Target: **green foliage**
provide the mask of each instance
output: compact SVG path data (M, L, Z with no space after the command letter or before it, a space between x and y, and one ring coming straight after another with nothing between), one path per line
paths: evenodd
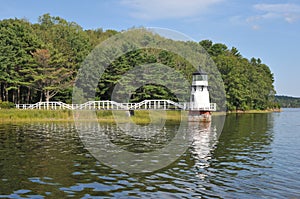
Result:
M20 90L26 90L29 85L27 76L23 73L26 68L31 68L33 59L31 53L33 51L41 45L41 42L38 37L34 34L34 30L31 24L25 20L13 19L6 20L0 21L0 85L0 100L18 102L27 97L21 93Z
M99 83L96 95L105 100L110 99L114 88L117 83L124 85L126 85L123 90L118 93L120 96L129 94L132 102L138 102L147 99L168 99L178 101L177 97L182 96L186 93L186 86L184 89L180 90L183 86L183 82L177 81L178 75L171 71L159 66L159 64L168 66L176 71L184 73L185 78L191 81L191 77L190 75L195 69L188 63L179 56L164 50L154 49L146 49L144 50L139 50L127 53L112 63L105 71ZM133 88L132 82L138 75L140 80L136 80L135 83L149 82L138 88ZM148 67L137 68L145 64ZM129 73L135 68L134 74ZM155 83L148 83L152 80L155 80ZM171 88L177 88L177 90L168 90ZM187 101L190 99L186 98L181 100ZM174 91L179 96L176 97ZM155 70L151 69L155 66ZM126 98L127 96L122 97Z
M68 22L58 17L51 17L48 13L40 17L38 24L31 24L25 20L12 19L0 21L0 69L1 73L0 78L0 100L7 100L16 103L32 103L42 99L47 101L58 93L63 93L71 87L73 79L76 77L76 73L81 63L92 48L88 35L80 26L73 22Z
M119 32L112 30L84 30L76 23L67 21L59 17L54 17L46 14L40 17L38 24L32 24L24 20L16 19L9 19L0 21L0 101L9 101L3 106L10 107L14 103L34 103L41 100L58 100L70 103L72 95L73 83L79 68L83 64L94 64L98 57L85 57L100 43ZM275 78L267 65L263 64L259 58L253 58L249 60L242 56L236 47L228 48L225 44L215 43L209 40L205 40L198 42L180 42L162 39L161 37L144 34L137 34L133 32L130 39L142 46L155 46L158 42L162 48L158 49L152 47L133 51L135 44L124 44L122 48L131 50L123 55L113 49L109 52L100 52L108 66L101 78L97 72L98 68L94 68L83 74L87 80L96 79L97 85L81 85L83 89L92 93L96 90L96 98L103 100L111 98L114 87L125 74L138 66L156 63L168 66L183 74L184 78L191 82L191 75L195 70L192 65L199 65L209 74L209 81L212 86L210 93L212 102L216 102L222 107L222 96L225 95L220 88L224 83L226 95L226 106L228 110L244 110L255 109L260 110L277 107L277 103L274 98L275 92L273 84ZM128 86L120 94L129 95L132 103L146 99L170 99L175 101L179 98L165 85L171 84L176 88L180 88L181 82L175 81L177 75L161 72L156 75L157 79L165 80L159 84L146 84L132 91L133 87ZM188 56L199 55L192 58L198 63L190 63L181 56L174 53L172 47L174 43L179 49L189 49L183 52ZM214 60L221 75L211 67ZM126 85L131 81L130 77L121 79ZM143 71L145 80L154 77ZM281 102L281 106L297 106L292 104ZM204 56L207 52L213 59L208 59ZM186 91L178 89L176 93L182 94ZM112 55L118 55L116 60L112 60ZM81 98L80 103L84 102L85 98Z
M275 101L281 106L279 107L286 108L299 108L300 106L300 98L287 96L275 96Z
M11 102L7 101L2 102L1 100L0 103L0 109L8 109L15 108L15 104Z
M268 66L262 63L260 59L253 58L250 60L243 58L235 47L230 50L223 44L214 44L210 41L204 40L199 43L204 45L207 51L212 57L218 68L222 76L225 86L226 93L227 105L228 110L251 110L249 109L260 110L275 108L277 103L274 103L274 98L275 92L273 84L274 82L274 78Z

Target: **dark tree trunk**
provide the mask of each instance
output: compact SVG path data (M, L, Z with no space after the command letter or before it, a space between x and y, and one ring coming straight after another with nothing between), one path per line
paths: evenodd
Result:
M30 102L31 92L30 87L28 87L27 95L27 99L26 100L28 105Z
M12 102L15 103L15 90L12 90Z
M0 82L0 101L2 101L2 84Z
M5 101L6 101L10 100L8 99L9 95L9 91L5 88Z
M20 86L18 86L17 91L17 104L20 104Z
M2 97L3 101L6 101L5 90L5 84L4 84L2 89L2 93L1 93L3 97L3 99Z

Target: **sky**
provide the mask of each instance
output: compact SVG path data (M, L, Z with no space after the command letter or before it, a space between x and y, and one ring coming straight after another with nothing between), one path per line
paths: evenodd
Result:
M190 37L196 42L206 39L212 40L215 43L225 43L229 48L236 47L244 57L249 59L253 57L261 59L263 63L267 64L274 75L275 81L274 85L278 95L284 95L300 97L300 0L249 0L245 1L241 0L88 0L84 1L76 0L45 0L41 1L33 0L0 0L0 20L10 18L24 18L33 23L38 22L38 17L46 13L64 18L68 21L73 21L77 23L85 29L94 29L101 28L104 30L111 29L120 31L135 27L157 27L171 29L182 33Z

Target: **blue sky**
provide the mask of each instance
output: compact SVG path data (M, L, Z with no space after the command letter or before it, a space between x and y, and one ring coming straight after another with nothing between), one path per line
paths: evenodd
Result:
M119 30L126 30L133 27L158 27L172 29L184 33L196 41L200 41L206 39L226 44L230 48L233 46L239 49L240 53L245 57L249 58L254 57L259 58L270 67L275 77L275 87L277 94L281 94L300 97L300 0L294 0L287 1L279 0L250 0L246 1L238 0L89 0L85 1L73 0L45 0L41 1L31 0L15 0L9 1L0 0L1 5L0 10L0 19L11 18L25 18L32 22L37 22L39 16L49 12L52 16L59 16L69 21L74 21L80 25L85 29L94 29L98 28Z

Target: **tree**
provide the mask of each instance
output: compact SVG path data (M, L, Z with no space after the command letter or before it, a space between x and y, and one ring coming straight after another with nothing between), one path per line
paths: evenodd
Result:
M0 21L0 69L1 73L0 78L0 100L7 101L11 101L15 103L19 103L26 98L30 97L30 91L27 79L26 78L23 73L23 70L31 67L32 59L31 52L37 48L41 46L41 42L36 35L33 30L30 23L24 20L14 19L10 19L6 20Z
M33 72L32 77L33 78L32 82L35 88L43 93L47 102L59 92L59 91L64 89L71 85L72 85L72 81L71 76L72 78L73 71L69 69L62 66L62 64L65 62L61 53L54 54L56 53L51 54L49 50L45 49L38 49L32 54L36 62L37 66ZM40 101L43 99L41 95Z
M34 78L34 82L41 82L35 87L44 92L46 101L60 93L71 98L72 88L72 83L81 64L90 51L92 47L90 40L86 32L77 24L73 22L69 22L59 17L53 17L48 14L45 14L39 18L39 23L34 25L36 29L36 33L45 44L43 49L41 49L34 54L36 62L43 66L44 73L49 74L48 81L42 81L38 75ZM40 62L40 58L46 53L40 50L47 50L50 55L49 61L47 67ZM41 90L41 85L47 86ZM55 78L54 75L59 75L59 78ZM59 89L58 84L62 84ZM64 96L63 99L68 100Z
M95 47L102 42L112 36L118 33L116 30L109 30L103 31L103 29L99 28L95 30L87 30L85 31L89 37L90 43L91 43L93 47Z
M207 51L212 47L213 43L211 40L203 40L198 43Z
M271 108L275 105L274 100L275 91L273 86L274 80L273 75L270 70L268 66L262 63L260 59L252 58L249 60L241 56L238 50L233 46L229 52L228 48L223 44L212 44L208 51L213 58L222 76L223 81L225 85L226 96L227 102L227 106L228 110L239 110L260 109L264 109Z
M227 104L228 110L266 109L276 106L274 99L275 92L274 85L274 77L269 67L258 58L245 59L235 47L229 48L224 44L205 40L198 42L182 42L163 39L157 35L133 33L128 36L134 43L124 43L118 48L107 49L103 52L99 52L96 57L86 57L93 47L111 36L117 34L115 30L104 30L100 29L84 31L76 22L69 22L59 17L54 17L46 14L40 17L38 24L32 24L22 19L10 19L0 21L0 101L8 101L16 103L32 103L42 99L48 101L52 99L67 101L71 99L73 81L81 65L86 64L94 66L91 70L81 74L87 80L96 80L96 85L83 85L82 89L95 93L95 86L97 99L110 99L115 86L124 74L138 66L145 64L160 63L178 71L190 82L195 68L191 65L200 65L200 68L209 74L209 81L212 86L211 95L211 100L220 104L224 95L220 88L223 88L222 79L225 85ZM167 82L163 82L156 84L146 84L132 92L131 101L138 101L151 98L170 99L176 100L174 94L162 85ZM161 72L155 75L162 80L169 81L172 88L180 88L180 82L173 81L177 75ZM100 67L96 64L99 59L98 55L102 56L103 63L109 65L102 76L96 72ZM185 60L183 55L193 56L193 60L197 60L196 63L189 63ZM181 56L170 52L178 48L184 49ZM145 79L155 78L153 74L142 71ZM131 51L123 55L118 54L124 49L131 49ZM134 88L129 87L122 91L125 95ZM183 94L187 90L177 89L175 93ZM135 45L148 47L144 49L136 50ZM161 49L153 48L159 42ZM210 54L212 59L207 58L205 51ZM217 64L218 72L213 65L213 61ZM130 81L130 77L124 80L126 84ZM113 60L115 55L119 55L117 59Z

